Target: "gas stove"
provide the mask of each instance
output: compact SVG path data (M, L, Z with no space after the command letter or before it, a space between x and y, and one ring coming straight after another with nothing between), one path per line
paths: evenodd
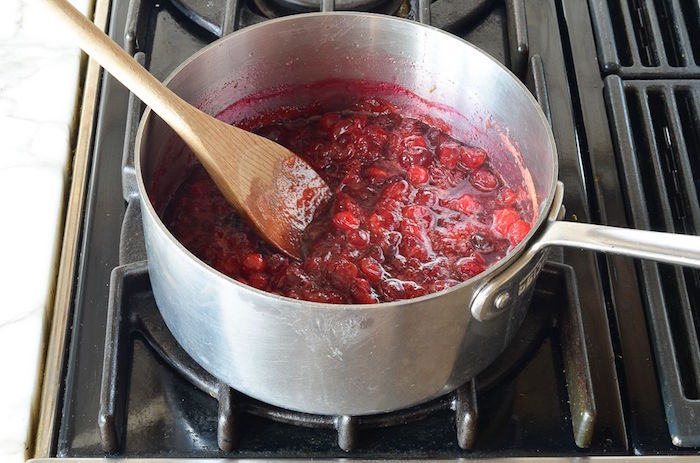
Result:
M326 416L305 414L271 406L237 392L208 374L182 350L164 325L150 290L133 163L134 140L143 105L116 81L92 64L88 66L64 244L34 452L38 462L65 458L118 460L292 458L377 460L552 457L553 461L587 457L609 457L611 461L644 460L656 456L692 459L700 453L700 277L699 271L569 249L550 253L527 316L514 341L490 367L473 380L444 397L404 410L373 416ZM696 234L700 228L700 164L696 158L700 148L700 3L663 0L239 0L98 0L94 20L106 23L110 35L157 77L163 80L179 63L218 37L269 18L312 11L357 10L394 15L429 24L465 38L508 66L532 90L550 121L558 147L560 179L565 185L566 220Z

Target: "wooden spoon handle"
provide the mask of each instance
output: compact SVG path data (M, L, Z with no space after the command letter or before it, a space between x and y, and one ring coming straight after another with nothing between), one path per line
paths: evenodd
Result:
M152 75L66 0L44 0L52 8L56 16L69 30L74 36L78 45L151 108L187 142L191 142L192 130L191 126L195 118L201 119L203 114L176 95Z

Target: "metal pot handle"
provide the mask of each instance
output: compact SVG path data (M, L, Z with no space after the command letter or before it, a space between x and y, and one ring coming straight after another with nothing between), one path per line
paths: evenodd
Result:
M538 238L534 245L538 249L550 246L562 246L573 247L651 260L666 263L700 268L700 236L685 235L623 228L582 223L559 221L548 221L542 234Z
M558 182L548 220L543 224L541 232L535 237L531 246L505 269L478 288L472 298L471 307L472 316L480 321L486 321L499 315L507 310L532 286L546 258L546 249L552 246L567 246L651 260L660 262L700 268L700 236L685 235L562 221L563 211L562 203L563 195L563 184Z

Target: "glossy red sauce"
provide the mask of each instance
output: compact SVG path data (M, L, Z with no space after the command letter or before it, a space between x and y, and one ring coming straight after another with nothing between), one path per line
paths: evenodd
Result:
M278 111L244 122L243 126L280 143L307 160L321 175L336 194L334 205L318 215L305 234L303 261L295 261L279 253L257 237L220 194L201 166L194 166L171 200L165 214L165 223L183 245L208 264L241 282L265 291L303 300L332 303L376 303L416 297L447 288L475 276L503 257L530 232L533 218L527 192L517 185L508 185L491 166L488 153L481 148L460 143L441 130L416 119L402 116L394 107L380 100L370 99L343 111L310 116L299 109Z

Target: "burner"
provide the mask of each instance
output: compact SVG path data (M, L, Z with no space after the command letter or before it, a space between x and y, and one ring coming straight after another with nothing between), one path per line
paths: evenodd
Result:
M161 317L151 293L146 261L116 267L112 274L107 337L103 369L103 378L100 401L100 429L104 450L112 454L119 450L124 422L125 397L120 393L128 372L132 346L132 334L138 335L171 367L191 383L218 401L218 446L225 451L236 449L237 431L245 413L278 422L313 428L336 429L338 446L347 452L356 448L360 431L364 429L398 426L421 420L440 412L447 411L453 412L457 444L465 450L474 447L477 425L477 391L487 391L517 372L528 363L528 358L536 351L552 327L553 314L550 307L566 304L557 288L568 285L566 267L561 264L549 263L544 270L530 309L515 339L495 362L474 380L446 395L420 405L388 413L364 416L342 416L316 415L288 410L261 402L236 391L216 379L188 356L171 335ZM578 391L571 390L572 402L577 403Z

